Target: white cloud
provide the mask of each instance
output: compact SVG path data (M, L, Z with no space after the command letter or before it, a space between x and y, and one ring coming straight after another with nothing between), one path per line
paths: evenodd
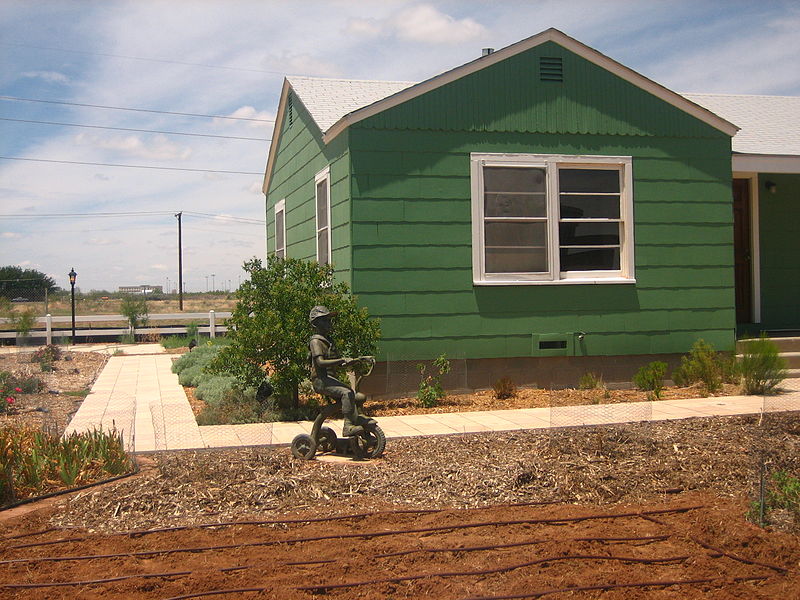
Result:
M345 34L367 39L392 35L402 40L432 44L455 44L475 39L487 33L486 28L472 18L457 19L441 11L431 4L420 4L403 8L394 14L382 19L368 18L352 18L347 21L343 30Z
M95 246L111 246L119 242L109 238L99 238L95 237L87 240L87 244Z
M486 29L480 24L471 18L466 18L458 20L440 11L427 3L401 10L391 21L397 35L402 39L433 44L440 44L459 43L474 39L486 33Z
M375 19L354 18L348 20L343 30L344 34L357 36L365 38L373 38L378 37L382 33L384 29L380 22Z
M164 135L154 135L151 140L145 141L140 135L113 135L103 136L95 134L80 133L74 137L75 144L89 146L97 149L114 151L124 156L131 156L141 158L166 160L175 159L186 160L192 155L192 148L176 144Z
M158 264L154 264L150 265L150 268L156 270L161 271L165 271L169 270L170 266L169 268L168 266L163 264L157 263Z
M239 108L225 116L237 119L258 119L258 121L253 120L249 121L235 121L217 118L213 119L214 125L239 126L245 124L251 128L263 129L267 131L272 129L275 117L275 113L264 110L259 111L252 106L247 105Z
M1 234L0 232L0 237L1 237L5 239L18 239L22 237L22 235L18 233L14 232L2 232Z
M59 72L53 71L28 71L20 74L23 78L39 79L49 83L58 83L65 84L70 82L69 78L65 75Z

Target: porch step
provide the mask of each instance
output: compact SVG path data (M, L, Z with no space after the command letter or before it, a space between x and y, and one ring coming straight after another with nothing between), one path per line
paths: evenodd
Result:
M781 353L795 353L800 352L800 337L771 337L770 340L775 343ZM738 354L742 352L746 342L749 341L746 339L737 341L736 349Z
M788 369L800 371L800 352L781 352L779 355L784 358ZM741 359L742 355L741 354L737 354L737 358Z

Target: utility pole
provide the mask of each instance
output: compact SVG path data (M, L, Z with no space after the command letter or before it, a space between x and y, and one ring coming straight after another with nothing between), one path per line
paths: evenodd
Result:
M183 311L183 292L184 288L183 283L182 260L182 229L181 225L182 211L175 214L177 219L178 229L178 256L179 278L179 310Z

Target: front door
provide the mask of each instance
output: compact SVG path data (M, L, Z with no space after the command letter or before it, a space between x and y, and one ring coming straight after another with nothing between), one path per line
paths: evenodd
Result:
M733 179L734 240L735 270L735 289L736 319L737 323L752 323L752 259L751 236L750 183L750 179Z

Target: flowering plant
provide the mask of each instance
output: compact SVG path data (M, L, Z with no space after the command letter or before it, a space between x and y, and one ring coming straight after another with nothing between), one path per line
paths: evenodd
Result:
M21 393L23 389L16 387L13 392L0 389L0 413L14 413L16 408L14 405L16 400L14 393Z

